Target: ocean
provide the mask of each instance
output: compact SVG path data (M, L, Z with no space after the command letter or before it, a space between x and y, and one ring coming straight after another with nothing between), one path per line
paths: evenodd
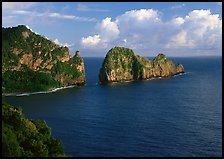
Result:
M159 79L118 83L107 85L98 85L98 78L99 70L103 62L103 58L84 58L87 82L85 86L65 89L45 94L32 94L24 96L17 96L1 97L10 104L22 107L26 117L34 119L40 119L45 120L52 131L53 136L62 140L64 147L65 153L74 157L87 156L95 157L99 156L146 156L150 157L165 156L196 156L205 157L222 156L222 57L194 57L177 58L172 58L175 63L182 63L187 73L166 79Z

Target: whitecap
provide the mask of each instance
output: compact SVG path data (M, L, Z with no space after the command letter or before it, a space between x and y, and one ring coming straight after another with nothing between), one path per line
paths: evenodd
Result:
M33 92L29 93L16 94L15 96L27 96L37 94L45 94L54 92L64 89L75 87L75 86L72 85L72 86L61 87L46 91ZM15 95L11 95L9 96L13 96ZM5 95L8 96L10 95Z

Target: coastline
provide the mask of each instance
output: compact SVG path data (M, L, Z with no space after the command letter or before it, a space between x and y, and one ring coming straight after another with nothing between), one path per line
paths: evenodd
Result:
M31 92L17 93L5 93L1 95L3 96L27 96L37 94L45 94L54 92L65 89L70 88L76 87L76 85L72 85L70 86L60 87L48 90L49 91L43 91L35 92Z
M2 96L18 96L16 97L22 96L26 96L38 94L45 94L59 91L60 90L76 87L79 85L69 85L71 86L60 87L48 90L48 91L31 92L17 93L2 93ZM103 84L98 82L96 85L112 84L127 83L136 81L138 80L129 80L125 81L120 81L105 83ZM168 77L151 77L153 78L143 79L142 79L143 81L154 80L158 79L161 80L166 78ZM176 74L170 77L175 77L180 76L186 74L190 73L189 72L186 72L182 73Z
M106 85L104 84L108 85L112 84L127 83L137 81L142 81L140 80L144 81L157 80L162 80L163 79L175 77L187 74L190 72L182 72L184 73L180 73L167 77L154 77L138 80L133 80L119 81L113 81L115 82L111 81L107 83L99 83L99 85Z

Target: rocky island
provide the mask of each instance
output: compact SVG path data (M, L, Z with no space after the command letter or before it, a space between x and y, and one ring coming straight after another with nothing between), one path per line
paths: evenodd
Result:
M18 25L20 26L9 28L2 28L2 93L17 93L28 92L43 91L50 90L55 88L76 85L84 85L86 81L85 74L84 62L80 55L79 51L76 52L75 56L72 57L68 48L60 46L55 43L44 36L35 33L30 29L23 25Z
M110 49L107 54L103 62L102 67L100 70L99 76L99 80L101 84L105 83L118 82L134 80L141 80L153 78L165 77L169 77L177 74L184 73L184 68L182 64L178 64L177 68L173 61L165 56L164 54L159 54L152 60L147 59L147 58L136 55L135 54L132 49L120 47L115 47L111 49Z

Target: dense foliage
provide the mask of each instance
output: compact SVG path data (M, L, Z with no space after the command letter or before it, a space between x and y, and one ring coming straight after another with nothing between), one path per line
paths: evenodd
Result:
M56 77L60 76L61 78L65 77L68 79L75 80L85 75L81 72L75 67L83 62L82 58L78 56L71 57L68 47L61 47L45 37L33 32L24 25L19 25L18 27L6 28L2 28L2 76L3 84L2 82L3 93L13 93L24 92L43 91L48 90L54 88L69 85L66 83L64 83ZM65 60L61 60L64 58Z
M102 68L106 68L108 70L117 69L121 65L123 69L130 69L132 66L127 62L133 60L134 56L135 56L133 50L128 48L121 47L117 47L117 46L109 50L103 62L102 67Z
M118 68L122 68L124 73L126 70L132 74L134 79L139 79L143 72L143 69L146 64L149 63L149 60L147 59L134 54L133 50L128 48L121 47L117 47L117 46L109 50L102 65L102 68L106 69L106 71L116 70ZM116 74L119 75L121 74L117 72Z
M25 65L22 67L24 67L23 71L9 71L11 70L6 71L3 75L2 81L2 85L4 89L7 88L7 90L4 90L4 93L13 92L19 92L22 90L26 92L37 91L41 91L39 90L45 91L53 87L57 87L60 86L60 83L52 78L50 74L48 74L41 72L35 72L30 69Z
M47 126L46 122L41 120L33 120L25 118L21 108L12 106L4 102L2 104L2 156L5 157L43 157L65 156L64 151L63 145L61 141L52 137L51 133L51 129Z
M68 50L68 48L61 47L42 36L34 33L25 26L21 25L17 26L19 27L6 28L2 28L2 57L3 65L4 67L8 67L12 65L17 65L18 63L19 58L23 55L28 53L32 53L34 58L35 59L38 55L38 51L42 51L42 59L46 61L49 57L45 55L44 57L45 53L50 53L51 48L55 48L54 53L59 55L61 54L61 50L64 49ZM19 55L17 57L17 55L13 53L13 49L15 49L19 51ZM28 38L24 38L23 33L26 32L28 36L26 37Z

